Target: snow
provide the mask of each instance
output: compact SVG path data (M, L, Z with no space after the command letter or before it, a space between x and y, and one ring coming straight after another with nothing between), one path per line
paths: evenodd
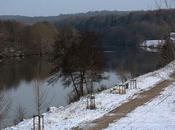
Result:
M96 107L98 107L94 110L90 110L86 109L86 105L87 101L86 97L82 97L80 100L65 107L55 108L57 107L51 107L49 112L43 114L45 122L45 127L44 125L45 130L57 130L70 129L74 127L77 127L86 123L86 122L94 120L101 117L105 114L109 112L117 107L123 103L128 101L129 99L134 98L136 93L140 93L141 91L146 90L151 88L155 85L163 80L171 78L169 76L174 72L175 68L174 69L175 61L169 64L163 68L153 72L151 72L142 76L136 78L138 87L137 89L126 90L126 94L118 95L120 94L114 94L110 93L110 89L106 90L102 92L98 93L95 94L96 99ZM15 126L9 127L3 130L31 130L33 124L32 119L26 119L26 120L22 122Z
M158 49L162 48L166 41L164 40L146 40L140 44L140 48L141 47L146 50L149 51L153 52L157 52L158 51L154 49L156 48L160 48ZM171 32L170 35L170 39L174 44L175 40L175 32ZM145 49L148 48L150 49Z
M117 122L109 125L110 126L106 129L104 130L117 130L115 129L124 130L175 130L175 97L174 99L175 93L175 81L173 84L168 87L165 91L161 93L161 95L151 101L143 106L139 107L131 113L128 114L127 117L123 118Z
M174 43L175 41L175 32L171 32L173 33L170 33L170 41L171 39Z
M165 40L147 40L143 42L140 46L144 47L148 47L151 48L149 47L154 48L160 48L165 44Z

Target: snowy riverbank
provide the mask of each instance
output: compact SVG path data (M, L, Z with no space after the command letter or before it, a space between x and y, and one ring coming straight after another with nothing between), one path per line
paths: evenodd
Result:
M110 89L97 94L95 94L96 100L96 107L98 107L94 110L87 110L86 107L86 97L81 98L80 101L71 104L65 107L62 107L58 108L52 107L50 111L46 113L43 114L45 119L45 130L53 130L70 129L74 127L77 127L86 123L86 122L94 120L100 117L114 109L118 106L132 98L135 98L135 94L148 89L152 88L156 84L166 79L167 79L171 78L169 76L173 73L175 69L174 64L175 66L175 62L172 62L163 68L153 72L140 76L136 78L138 87L137 89L127 90L127 93L123 95L113 94L110 93ZM33 123L32 119L26 119L26 120L18 124L18 125L7 128L4 130L31 130L32 128Z
M167 88L161 94L161 95L151 101L143 106L137 108L137 109L130 113L125 117L118 121L118 122L110 124L108 128L104 129L107 130L175 130L175 97L174 99L175 93L175 82Z
M158 52L161 50L159 49L163 49L162 48L165 43L165 40L146 40L139 45L141 49L142 49L149 52Z
M165 40L145 40L144 42L139 45L142 47L155 48L163 48L161 47L165 44Z

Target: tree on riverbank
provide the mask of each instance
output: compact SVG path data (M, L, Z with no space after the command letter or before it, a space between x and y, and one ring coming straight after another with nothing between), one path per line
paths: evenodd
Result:
M166 41L166 42L163 47L161 51L161 53L160 64L164 66L165 65L169 63L174 60L175 60L175 41L170 40L169 36L167 40Z
M163 31L162 32L167 34L166 39L166 41L161 51L161 57L160 64L164 66L165 65L174 60L175 58L175 42L174 38L172 39L170 35L171 35L172 32L175 32L175 27L174 29L175 25L174 20L170 17L168 17L167 20L170 27L173 27L171 28L166 32L165 30ZM162 1L164 3L161 3L157 4L159 9L160 9L160 12L162 7L162 6L168 8L166 9L171 9L175 7L175 0L166 0Z
M54 72L58 72L56 77L62 78L64 86L68 86L72 85L76 93L79 97L84 95L84 94L88 92L90 84L93 82L97 82L104 78L103 76L103 72L105 63L104 62L102 50L99 47L99 42L96 34L92 32L79 32L76 30L72 28L64 28L60 34L59 33L58 38L55 44L55 53L54 62L56 67L55 68Z
M50 103L47 100L47 92L42 85L41 78L40 80L41 76L41 72L42 68L41 62L39 62L36 68L35 72L37 76L36 80L35 78L34 89L35 94L34 97L35 95L36 111L36 116L35 114L33 118L38 118L37 123L35 122L37 125L38 126L34 126L38 128L38 130L41 130L44 125L42 121L43 121L42 118L43 120L43 116L42 114L48 105ZM34 123L33 125L35 125Z

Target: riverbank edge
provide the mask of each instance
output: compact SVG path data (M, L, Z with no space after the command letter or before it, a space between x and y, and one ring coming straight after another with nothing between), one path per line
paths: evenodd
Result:
M175 67L175 61L172 61L172 62L162 68L158 70L153 71L135 78L135 79L139 81L141 80L141 81L148 77L152 77L150 76L156 77L156 76L160 77L160 79L160 80L156 80L156 82L152 84L150 84L146 87L145 88L141 88L137 91L136 91L131 95L127 98L126 98L122 101L117 103L117 106L116 104L115 108L119 105L123 103L132 98L133 98L133 95L142 91L150 89L152 87L163 79L168 79L170 75L174 72L175 68L174 65ZM49 112L43 114L46 115L46 119L48 114L53 114L53 117L55 113L57 113L62 112L67 109L71 109L72 106L74 106L74 104L81 103L81 101L86 99L86 95L85 97L83 97L78 101L66 106L67 107L61 107L57 108L55 107L51 107ZM29 130L30 128L27 127L27 125L30 119L26 119L25 121L19 123L18 125L10 127L5 128L4 130L15 130L20 129L18 130L23 130L23 128L21 127L25 126L25 122L26 122L26 126ZM103 93L107 93L111 90L110 89L106 89L108 90L105 90L97 94L96 95L96 96ZM86 121L82 121L82 122L77 123L78 126L80 124ZM101 116L102 116L108 112L106 111L107 112L100 115ZM94 120L93 118L91 121ZM74 128L76 126L75 124ZM81 107L80 105L79 107ZM67 125L69 125L68 123Z

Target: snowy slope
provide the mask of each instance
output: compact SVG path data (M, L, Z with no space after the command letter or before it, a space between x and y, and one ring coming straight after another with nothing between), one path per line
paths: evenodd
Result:
M105 130L148 130L175 130L175 87L175 82L167 88L162 94L150 102L138 108L134 111L131 113L126 116L128 117L123 118L117 122L112 124L106 129Z
M86 107L86 97L81 98L81 100L77 102L71 104L65 107L56 108L54 107L51 108L50 112L46 113L44 113L45 123L45 130L56 130L71 129L72 127L76 127L85 123L88 121L91 121L100 117L107 113L118 106L132 98L136 98L133 96L135 93L139 93L139 92L144 90L149 89L158 83L165 79L168 79L170 75L174 72L175 68L174 69L175 62L173 62L161 69L144 75L137 78L138 89L130 90L128 90L126 94L123 95L113 94L110 93L110 90L106 90L100 93L95 94L97 108L94 110L87 110ZM15 126L4 129L6 130L31 130L32 126L32 119L28 119L24 121Z

